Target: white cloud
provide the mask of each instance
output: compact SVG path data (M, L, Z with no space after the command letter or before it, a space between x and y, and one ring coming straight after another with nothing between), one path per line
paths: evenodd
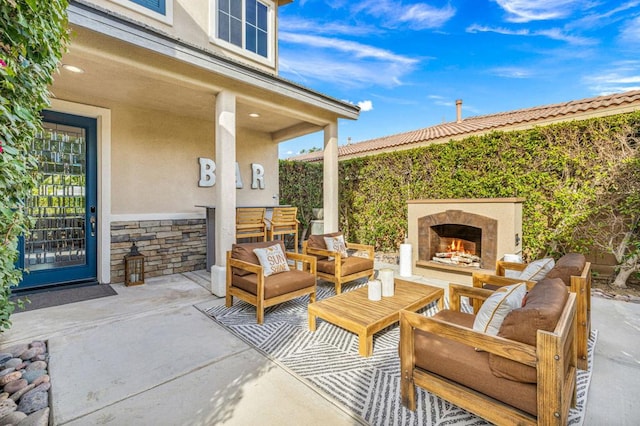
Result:
M310 48L320 48L336 50L345 53L352 54L361 59L365 59L369 58L389 62L393 62L404 65L410 66L417 63L417 59L395 54L387 50L364 44L343 39L287 32L282 32L280 35L280 40L286 42L296 44L301 44Z
M584 82L589 86L590 90L597 94L607 94L635 90L640 90L640 61L622 61L609 64L606 71L599 73L593 74L584 78Z
M532 72L527 69L516 67L497 67L489 70L490 73L500 77L519 79L528 78L532 76Z
M587 7L584 0L493 0L508 13L507 20L511 22L526 22L543 20L560 19L569 16L574 9L583 9Z
M400 85L403 77L413 71L419 63L418 59L396 54L391 51L352 41L336 38L315 35L281 32L280 69L282 74L288 73L304 80L308 79L333 83L348 87L359 87L375 85L390 87ZM299 49L297 45L301 45L303 50Z
M622 29L620 35L621 41L629 43L640 43L640 17L637 17L629 21L628 21Z
M492 27L473 24L466 29L467 33L490 32L505 35L533 37L544 37L560 41L566 42L573 45L592 45L596 43L596 41L585 37L573 36L564 32L562 29L554 28L543 30L532 31L528 29L522 29L514 30L502 27Z
M335 35L364 36L381 33L383 31L371 25L361 24L356 25L348 24L344 24L336 22L323 22L293 17L282 17L279 21L279 31L284 32L291 32L311 34L328 34Z
M406 5L399 1L393 0L366 0L355 4L351 9L355 12L363 12L371 16L383 19L380 25L392 28L403 26L414 30L418 30L439 28L455 15L456 11L449 3L441 8L434 7L427 3L417 3Z
M371 100L365 100L357 103L357 104L360 108L361 112L371 111L373 108L373 104Z

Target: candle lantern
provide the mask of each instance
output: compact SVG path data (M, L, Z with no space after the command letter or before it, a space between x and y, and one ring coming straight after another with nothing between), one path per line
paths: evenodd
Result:
M144 284L144 256L139 251L134 241L129 253L124 257L125 267L125 286L131 286Z

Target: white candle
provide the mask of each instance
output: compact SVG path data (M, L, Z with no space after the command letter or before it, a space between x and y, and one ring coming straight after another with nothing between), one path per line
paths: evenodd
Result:
M368 296L369 300L376 301L382 300L381 299L382 294L381 284L380 280L375 279L368 282Z
M408 277L412 276L412 268L411 264L412 260L412 249L411 244L400 244L400 258L399 262L400 266L399 271L399 275L402 277Z
M385 269L380 269L379 274L380 279L382 283L382 297L390 297L394 295L394 273L392 269L388 268L383 268Z

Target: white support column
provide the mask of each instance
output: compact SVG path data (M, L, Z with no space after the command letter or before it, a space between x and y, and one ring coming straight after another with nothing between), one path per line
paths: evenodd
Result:
M216 263L211 268L211 292L217 296L221 297L226 295L226 253L235 241L235 219L236 197L235 172L236 154L236 95L225 90L216 95L215 126L215 153L216 173L215 196L214 204L216 208L215 213L215 243Z
M324 180L323 184L324 196L323 202L324 214L324 232L326 233L339 231L339 227L338 178L338 128L337 121L327 125L324 129Z

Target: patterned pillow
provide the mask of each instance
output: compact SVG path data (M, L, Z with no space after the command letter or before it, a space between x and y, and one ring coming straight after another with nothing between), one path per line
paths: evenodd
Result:
M543 279L555 265L555 262L553 258L545 258L536 260L527 265L527 266L520 274L517 278L522 280L539 281Z
M485 301L478 312L473 325L474 330L493 335L497 335L504 318L514 309L521 308L523 300L526 294L527 290L525 282L503 287L497 290L490 296Z
M335 251L340 253L342 258L348 257L348 254L346 246L343 235L340 235L335 237L324 237L325 243L327 247L327 250L331 251ZM330 257L329 260L333 260L333 257Z
M253 250L257 257L260 264L263 268L263 275L266 277L275 274L288 271L290 270L287 261L287 257L283 252L280 245L277 244L266 248L257 248Z

